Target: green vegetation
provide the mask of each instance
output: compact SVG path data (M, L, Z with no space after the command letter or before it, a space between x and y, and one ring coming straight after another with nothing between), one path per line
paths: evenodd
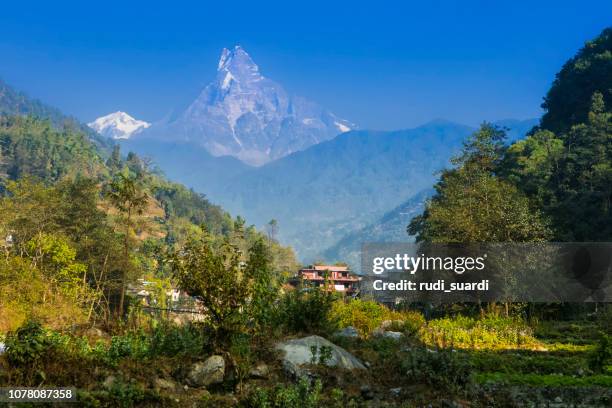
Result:
M610 95L611 33L608 29L567 64L559 75L544 104L548 111L542 121L542 126L525 139L508 147L504 145L504 131L485 123L464 145L462 153L453 160L454 168L444 171L436 187L436 195L430 200L423 215L414 218L409 227L409 232L416 235L419 240L433 242L535 242L545 240L573 242L598 241L606 242L612 239L612 212L609 207L612 197L612 145L609 138L612 133L612 115ZM588 82L589 86L580 86L580 93L574 92L576 74L568 73L571 66L580 71L581 81ZM565 125L558 123L552 118L567 109L577 115L561 114L571 122ZM587 96L581 95L586 91L592 92ZM574 96L582 100L576 103Z
M496 176L499 171L505 149L503 131L486 123L466 141L461 154L452 160L455 168L443 172L440 180L436 186L436 194L427 205L425 213L414 218L409 227L409 233L417 236L419 241L451 243L494 242L522 242L543 241L551 236L549 228L539 211L532 209L528 197L516 186Z
M520 384L534 386L561 387L590 386L612 387L612 376L597 375L586 377L565 376L552 374L548 375L528 374L512 374L490 373L476 375L476 381L483 383L490 382L514 384Z
M204 227L212 233L211 240L218 242L230 240L244 254L265 236L251 227L245 228L242 218L233 219L219 207L211 204L202 196L181 186L170 182L148 169L146 162L131 154L123 161L117 147L106 161L99 148L91 142L87 135L74 128L55 128L51 122L30 117L0 116L0 233L4 259L0 266L0 331L15 329L28 320L35 319L55 328L100 322L110 327L117 322L111 315L126 316L126 290L140 278L146 278L167 290L157 290L156 302L164 302L165 294L172 285L172 269L166 257ZM271 265L268 274L281 276L297 264L291 250L280 246L275 240L267 240Z
M401 312L397 311L393 311L373 301L367 300L356 299L349 302L334 302L331 312L331 317L335 322L336 320L341 327L354 326L362 337L367 337L373 334L376 329L379 328L384 321L389 321L391 325L398 326L393 328L403 331L408 331L412 334L417 332L425 323L422 315L416 312L407 311Z
M532 335L532 329L519 318L486 317L479 319L461 316L456 316L452 318L445 318L432 320L422 327L420 335L425 343L431 346L443 348L452 348L478 350L483 349L515 349L541 347L539 343Z
M586 122L591 106L592 94L599 93L604 96L606 106L612 106L612 79L609 74L612 67L612 28L606 28L596 39L587 42L583 48L572 58L566 62L556 77L551 88L546 95L542 106L546 111L541 121L541 127L557 133L565 133L574 125Z
M245 405L249 407L258 408L278 407L295 408L313 408L321 406L321 395L322 385L320 381L315 382L312 386L305 379L295 385L283 386L277 386L269 391L265 389L259 389L254 392L248 398Z

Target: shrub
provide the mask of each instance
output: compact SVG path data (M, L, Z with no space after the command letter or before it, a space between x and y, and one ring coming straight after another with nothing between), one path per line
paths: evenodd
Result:
M447 347L479 349L491 349L528 348L538 344L537 340L533 336L533 331L527 324L520 319L516 318L486 317L482 319L476 319L459 315L454 317L433 320L420 330L419 334L423 342L428 345L443 348Z
M181 248L175 251L170 259L173 272L181 288L191 295L197 297L201 307L205 310L209 325L215 330L215 343L225 344L233 334L242 332L248 329L267 327L271 325L272 306L277 298L279 292L271 264L272 260L266 245L262 240L257 240L249 250L249 257L246 263L242 261L243 254L241 249L226 237L218 250L213 244L213 237L203 231L200 237L193 237ZM255 329L251 333L258 333Z
M105 362L111 365L116 365L121 358L147 359L162 355L167 357L190 355L198 355L203 353L209 344L209 340L202 330L190 325L182 326L176 326L169 324L162 324L153 329L151 333L141 330L124 334L120 336L113 336L108 347L101 343L97 344L91 351Z
M166 323L162 323L154 328L150 338L149 354L153 356L160 355L171 357L175 356L194 355L202 354L209 343L209 338L205 335L203 331L193 325L178 326Z
M278 385L271 390L259 388L249 395L245 401L240 405L252 408L273 408L277 407L290 408L315 408L321 406L321 398L322 384L320 380L316 380L312 386L307 380L303 379L298 384L286 385Z
M454 392L464 389L472 382L472 367L468 360L456 355L450 351L443 351L415 350L410 353L409 358L402 362L402 369L408 377L415 381L426 383L438 390Z
M425 322L421 314L413 311L408 311L400 312L391 310L385 306L370 300L353 299L346 302L341 300L334 303L331 314L333 320L337 320L341 327L354 326L362 337L367 337L386 320L396 321L401 322L398 327L392 327L392 329L404 332L409 335L416 333Z
M330 406L336 408L341 408L345 406L344 399L344 393L342 389L340 388L333 388L330 393Z
M332 332L337 328L338 324L334 319L331 313L336 296L332 293L316 288L311 288L309 291L295 290L288 292L281 300L278 311L278 321L284 328L290 332L298 333L303 332L311 333L328 334Z
M602 310L598 314L597 318L597 322L601 330L607 333L612 333L612 304L608 303L609 304L602 305Z
M608 365L612 365L612 337L602 333L596 347L593 351L589 357L589 366L593 371L598 372L603 372Z
M90 394L86 394L82 393L78 394L79 401L82 405L99 406L108 406L126 408L130 408L146 401L151 398L142 386L136 383L130 382L125 382L118 379L113 382L108 390L104 391L97 391Z
M418 334L422 327L426 325L425 319L421 313L414 311L403 311L402 314L402 318L404 322L402 331L407 335L412 336Z
M51 342L45 330L40 323L32 321L28 321L14 332L9 333L6 338L6 358L8 363L13 367L31 367L36 365L45 354L51 345Z
M58 284L56 279L52 279L46 274L49 272L37 267L32 261L16 256L9 256L5 262L0 263L0 331L9 331L16 330L30 319L42 322L46 327L57 328L85 322L85 315L82 306L82 298L66 287ZM45 302L40 301L45 298Z
M339 323L340 327L346 327L351 326L355 327L361 336L366 337L370 335L376 328L380 326L383 320L387 319L390 311L385 307L373 301L367 301L358 299L354 299L347 302L340 300L334 303L332 310L332 315Z
M149 354L149 347L148 340L143 333L130 333L123 336L113 336L109 347L107 353L111 361L116 361L122 358L128 357L137 358L143 358Z
M244 380L248 375L250 370L256 359L256 357L253 352L250 342L251 338L248 334L236 334L232 336L229 352L233 360L234 367L238 383L241 387Z

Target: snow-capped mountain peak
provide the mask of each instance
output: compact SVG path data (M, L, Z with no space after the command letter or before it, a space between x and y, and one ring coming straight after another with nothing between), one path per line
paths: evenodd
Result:
M115 112L98 118L92 122L88 123L88 126L104 136L116 139L127 139L131 136L149 127L151 124L147 122L135 119L127 113L120 111Z
M216 77L182 113L168 121L157 123L148 130L142 133L142 137L154 137L182 143L195 143L204 147L215 156L231 155L251 165L260 165L332 138L338 134L354 129L354 125L338 117L315 103L303 98L290 95L277 83L263 76L258 66L242 47L236 46L231 49L224 48L219 59Z

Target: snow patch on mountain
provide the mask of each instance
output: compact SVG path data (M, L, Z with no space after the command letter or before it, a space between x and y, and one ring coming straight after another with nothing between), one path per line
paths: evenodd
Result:
M335 123L334 121L335 126L337 127L339 131L345 133L343 132L347 132L353 129L350 128L350 127L342 123L336 121Z
M128 139L133 135L141 131L150 127L150 123L140 120L134 118L125 112L118 111L98 118L92 122L88 123L88 126L104 136L116 139Z

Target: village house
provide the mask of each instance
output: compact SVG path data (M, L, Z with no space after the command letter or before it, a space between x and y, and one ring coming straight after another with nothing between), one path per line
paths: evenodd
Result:
M147 306L157 306L157 302L153 295L156 291L152 288L155 286L153 282L140 278L133 284L128 285L127 293L137 298L142 305ZM181 298L188 297L186 294L175 288L171 288L168 290L164 290L168 304L167 306L172 306L179 302Z
M301 281L311 286L319 287L323 286L327 283L327 290L343 293L351 296L356 295L359 291L359 285L361 278L351 272L348 266L342 265L312 265L299 270L297 275L292 281L295 287Z

